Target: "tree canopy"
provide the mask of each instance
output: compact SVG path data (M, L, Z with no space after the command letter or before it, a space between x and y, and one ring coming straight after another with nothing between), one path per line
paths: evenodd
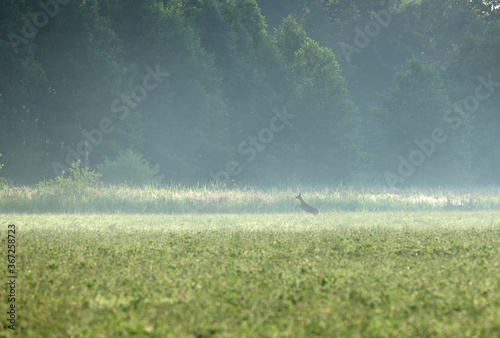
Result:
M123 154L132 154L154 168L155 178L189 184L216 180L229 184L336 184L343 182L397 186L441 184L500 184L500 20L499 2L474 0L414 1L277 0L273 1L239 0L47 0L4 0L0 6L0 144L3 165L1 176L16 184L33 184L68 171L77 160L91 169L105 168L111 184L116 182Z

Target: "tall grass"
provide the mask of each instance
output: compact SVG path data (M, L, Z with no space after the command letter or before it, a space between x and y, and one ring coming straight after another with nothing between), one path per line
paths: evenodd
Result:
M229 189L216 185L185 186L178 184L162 187L147 186L143 187L107 186L97 184L78 188L44 185L33 187L5 187L0 192L0 213L156 213L179 214L208 213L295 213L296 198L299 188L291 189L260 189L253 187L244 187ZM492 187L483 188L470 188L463 190L458 190L435 188L414 188L406 190L388 191L381 188L359 189L340 187L325 187L320 190L302 189L305 201L324 212L347 211L367 211L371 212L388 211L476 210L500 210L500 187Z

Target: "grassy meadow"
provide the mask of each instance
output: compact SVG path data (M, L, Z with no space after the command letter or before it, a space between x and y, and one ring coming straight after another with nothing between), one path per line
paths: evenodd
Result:
M318 217L302 213L243 213L244 208L236 213L141 214L51 213L42 214L5 212L5 195L0 199L4 213L0 214L0 223L5 225L1 242L5 252L7 224L16 223L18 286L16 301L18 313L16 334L26 337L101 337L124 336L181 337L301 337L324 336L355 337L367 336L392 337L413 336L424 337L500 337L500 210L462 211L451 210L356 212L323 210ZM311 204L333 206L331 199L312 194ZM7 288L1 288L1 314L7 311ZM6 320L2 319L4 329L0 335L10 335Z
M474 188L455 190L440 188L416 188L404 190L379 188L375 189L356 189L348 187L342 187L314 189L281 189L277 188L264 190L248 187L230 189L219 186L197 186L191 187L176 185L163 188L149 186L133 188L125 186L106 186L99 184L90 184L86 180L62 179L48 184L41 184L36 187L8 187L0 190L0 213L67 213L178 214L218 214L295 213L296 199L297 193L302 190L305 200L324 212L352 211L357 212L410 211L467 211L500 210L500 187Z

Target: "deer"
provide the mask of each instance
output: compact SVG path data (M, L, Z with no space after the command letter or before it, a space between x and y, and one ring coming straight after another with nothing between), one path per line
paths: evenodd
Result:
M303 210L314 215L315 216L319 214L319 210L309 205L303 200L300 191L297 197L296 195L296 199L299 199L300 203L300 205L296 206L302 208Z

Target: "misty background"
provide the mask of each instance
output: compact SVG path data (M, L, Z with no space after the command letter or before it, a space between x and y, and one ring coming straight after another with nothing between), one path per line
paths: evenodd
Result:
M102 174L102 181L114 183L182 182L186 184L216 180L230 184L282 185L287 184L344 184L404 186L427 185L500 184L500 1L458 0L351 1L345 0L147 0L143 1L123 0L2 0L0 10L0 164L4 164L0 176L17 185L32 184L55 177L77 160Z

